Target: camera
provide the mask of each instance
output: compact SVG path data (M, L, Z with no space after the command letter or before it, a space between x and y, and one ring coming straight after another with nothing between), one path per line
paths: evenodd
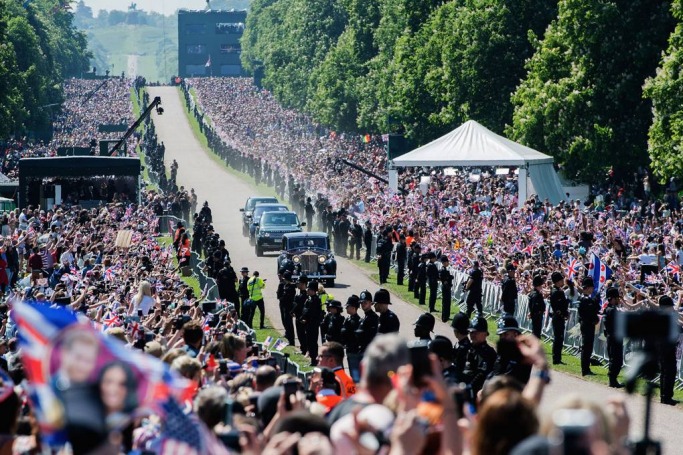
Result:
M678 324L678 316L676 312L663 310L644 310L640 311L621 311L617 313L615 332L616 340L622 340L628 338L651 341L659 341L674 344L678 341L680 330Z

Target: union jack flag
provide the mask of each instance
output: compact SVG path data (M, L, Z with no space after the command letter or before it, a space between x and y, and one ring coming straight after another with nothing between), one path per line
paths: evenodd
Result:
M645 284L653 285L657 285L663 283L663 282L662 278L656 273L646 274L644 281Z
M104 325L108 327L118 326L122 325L122 321L121 320L116 313L114 313L110 312L103 320Z
M579 269L583 268L583 266L579 260L574 258L573 258L568 262L567 271L567 275L568 279L572 279L578 272Z
M55 379L64 373L60 369L60 357L54 355L64 348L63 342L66 337L75 334L91 340L98 346L97 361L89 375L87 382L94 385L101 370L108 362L119 361L128 365L137 377L146 379L138 384L137 392L140 408L156 407L172 396L181 401L189 400L195 392L197 386L170 371L169 367L160 361L139 351L128 349L125 344L114 338L106 336L94 328L87 319L81 319L73 312L64 308L52 308L42 304L16 301L13 306L12 317L18 328L18 341L22 353L21 357L29 384L28 392L45 441L49 446L60 447L68 440L64 423L63 414L54 410L63 409L62 399L55 386Z
M526 254L530 255L529 256L533 255L533 245L529 245L527 246L521 250L521 253Z
M680 266L673 261L666 265L666 272L671 275L678 279L680 275Z

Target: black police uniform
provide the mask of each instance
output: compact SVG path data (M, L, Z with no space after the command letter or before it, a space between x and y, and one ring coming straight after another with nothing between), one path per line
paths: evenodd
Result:
M343 322L341 330L341 342L345 348L347 354L356 354L360 351L358 343L356 331L357 331L360 325L361 319L358 314L346 316Z
M475 396L481 389L486 379L493 369L497 356L496 352L489 344L485 342L478 345L472 344L467 354L467 359L463 374L463 381L471 387L472 391Z
M295 346L294 327L292 319L292 312L296 295L296 288L294 284L289 282L282 282L278 287L278 296L281 319L285 330L285 337L291 346Z
M304 211L305 211L306 220L307 226L307 232L311 232L313 225L313 217L315 214L315 210L313 205L311 202L310 197L306 202Z
M376 335L379 323L379 316L371 309L364 311L365 314L356 332L360 354L363 353L367 347L372 341Z
M567 299L563 291L553 284L551 295L550 293L550 306L552 314L553 340L553 345L552 349L553 357L553 363L561 363L563 344L564 340L566 320L569 318L569 307Z
M408 292L415 292L416 283L419 265L421 261L421 254L419 250L410 249L408 260L409 266L409 277ZM417 294L414 294L415 298L419 298Z
M344 317L337 313L335 314L329 313L323 318L323 322L321 324L321 335L325 342L342 342L342 337L341 332L344 321Z
M396 314L389 309L383 313L379 314L378 320L378 324L377 333L382 334L398 332L400 327L400 322Z
M378 263L379 283L382 284L386 283L389 275L391 263L391 255L393 248L392 240L386 235L379 237L376 253L378 256Z
M407 255L407 248L405 242L400 241L396 247L396 252L397 274L397 285L403 285L403 281L405 276L405 270Z
M518 297L518 291L516 281L513 277L508 276L503 280L502 284L502 288L501 299L503 307L503 312L507 313L514 316L516 304Z
M439 276L437 264L430 259L426 265L426 271L427 281L429 288L430 293L429 300L429 311L434 313L438 290L438 282Z
M363 239L366 251L364 261L367 263L369 263L371 259L372 249L373 234L372 229L370 225L366 225L363 234Z
M582 374L586 374L590 372L590 362L593 350L595 334L595 326L599 321L598 315L600 310L600 306L597 300L588 295L583 295L579 302L578 309L578 318L582 337L581 358L581 364Z
M304 305L301 320L306 329L306 334L307 350L313 366L317 365L318 345L318 336L320 328L320 324L323 317L321 306L321 301L317 294L308 297Z
M439 272L439 280L441 281L442 303L442 322L447 322L450 318L450 316L452 297L453 277L447 267L443 266L442 267Z
M618 376L623 366L624 359L623 352L623 342L617 339L615 335L616 327L617 307L609 302L604 312L604 333L606 337L607 352L609 361L608 368L608 374L610 386L616 386L618 383Z
M241 308L244 303L249 297L249 292L247 284L250 277L246 276L247 277L240 277L238 284L238 288L240 300L241 300L241 304L235 303L236 311L239 319L241 312Z
M306 325L302 321L302 317L305 303L308 297L305 289L299 290L294 299L294 305L292 311L292 315L294 316L295 320L296 333L301 347L302 354L306 354L308 351L308 345L306 335Z
M475 307L480 316L483 312L482 302L483 282L483 272L477 268L470 272L468 281L471 280L471 284L469 290L466 300L468 318L470 317Z
M463 381L464 375L464 371L466 367L467 363L468 355L472 346L471 342L468 336L457 342L454 347L453 364L459 381Z
M534 289L529 295L529 312L532 325L532 332L536 337L540 339L542 334L542 327L543 319L546 309L546 303L542 293Z
M427 268L427 264L425 260L421 260L418 265L414 290L414 294L415 298L419 299L419 305L425 305L426 296L427 274L426 275Z

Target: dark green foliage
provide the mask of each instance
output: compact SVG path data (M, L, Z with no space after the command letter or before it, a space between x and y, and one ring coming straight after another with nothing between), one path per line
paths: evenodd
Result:
M515 108L513 124L508 131L512 138L555 157L570 176L589 181L599 179L610 165L614 165L617 172L631 170L641 165L647 165L647 133L652 118L650 101L643 98L643 82L654 74L661 52L674 25L668 2L654 2L647 0L561 0L558 18L551 24L542 41L536 43L536 52L527 65L528 75L512 98Z
M24 7L22 3L9 0L0 0L0 137L29 134L43 138L48 132L53 109L50 105L61 101L61 82L67 77L79 75L88 68L87 42L83 34L73 27L73 15L59 0L35 0Z

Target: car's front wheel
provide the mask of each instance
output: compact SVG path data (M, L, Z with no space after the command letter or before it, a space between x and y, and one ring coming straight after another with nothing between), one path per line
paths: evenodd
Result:
M262 257L263 255L263 249L262 247L258 245L258 242L255 246L255 252L257 257Z
M328 288L333 288L335 285L335 280L333 279L327 279L325 283L325 287Z
M249 234L249 229L243 222L242 228L242 232L243 236L248 236Z

